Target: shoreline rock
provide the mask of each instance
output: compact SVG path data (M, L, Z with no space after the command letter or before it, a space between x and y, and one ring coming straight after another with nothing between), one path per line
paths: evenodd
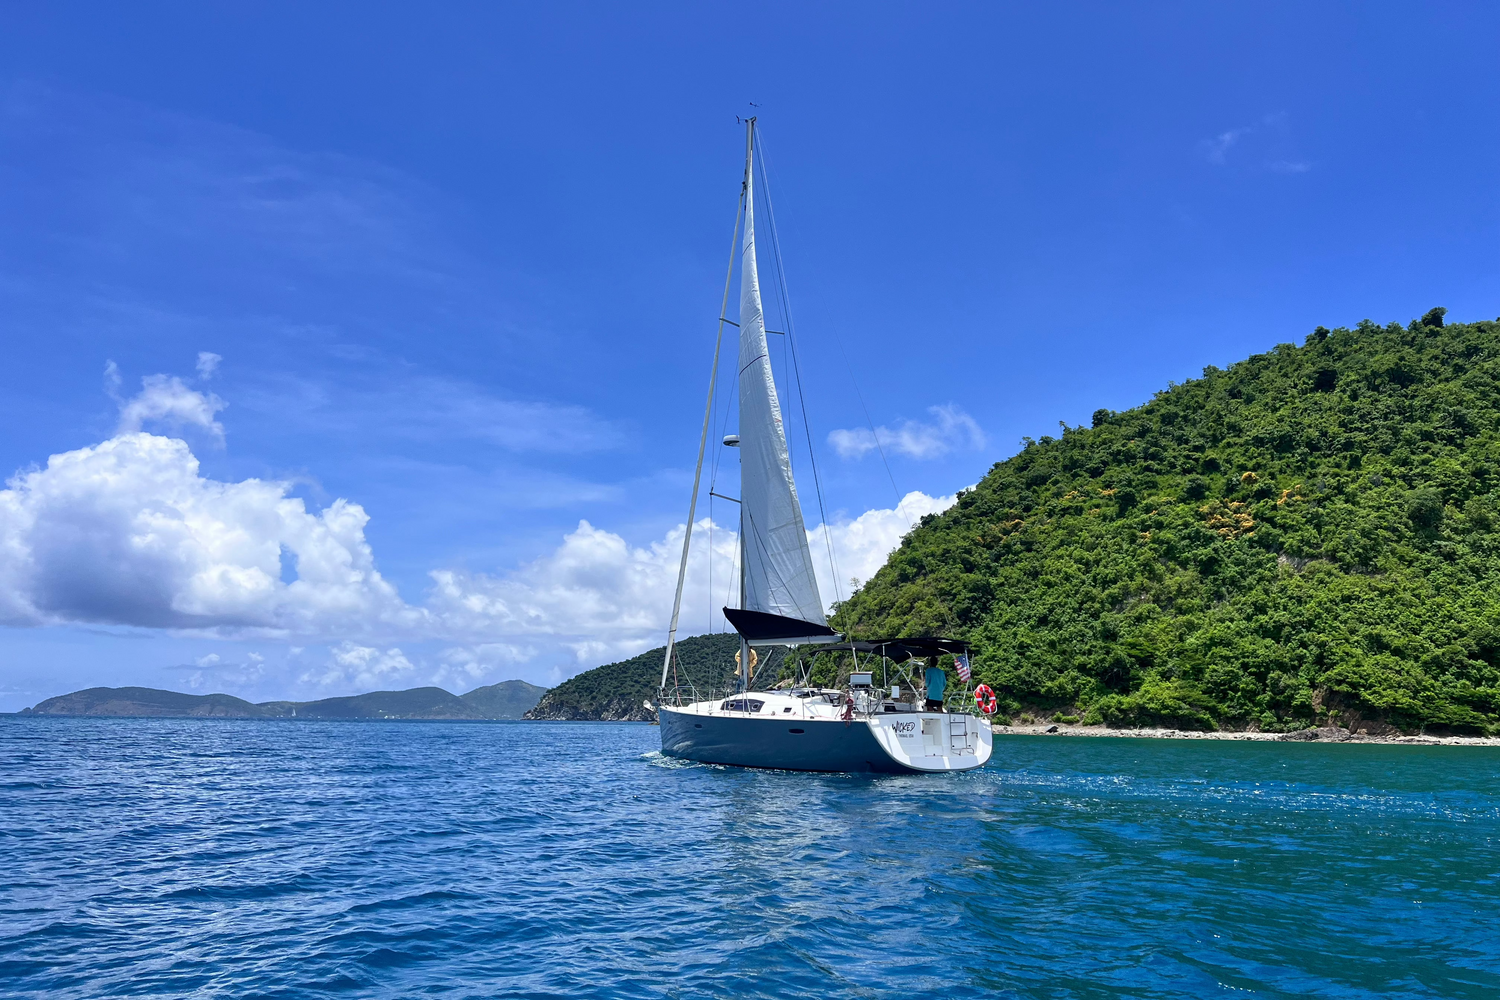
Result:
M1130 729L1114 729L1102 726L1085 726L1040 722L1035 724L1015 725L992 723L994 735L1010 735L1103 738L1150 738L1154 739L1327 742L1398 745L1500 747L1500 738L1484 737L1415 735L1411 736L1358 734L1334 727L1304 730L1286 733L1213 731L1209 732L1152 728Z

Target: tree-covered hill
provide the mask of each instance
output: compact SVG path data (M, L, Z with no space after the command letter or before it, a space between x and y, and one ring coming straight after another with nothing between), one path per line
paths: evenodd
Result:
M589 720L646 721L656 717L642 706L644 701L658 697L665 647L657 647L625 661L603 665L577 675L549 690L525 717L529 719L570 721ZM694 636L680 640L675 644L675 654L681 673L705 692L720 693L735 670L734 657L739 648L739 638L735 633Z
M839 609L836 624L860 634L957 634L975 643L977 678L997 687L1009 710L1084 716L1114 724L1286 729L1330 719L1352 727L1500 732L1500 321L1445 325L1439 308L1412 324L1316 330L1301 347L1287 344L1162 392L1130 412L1096 411L1091 428L1063 428L1060 438L1043 437L995 468L946 513L924 518L880 571Z

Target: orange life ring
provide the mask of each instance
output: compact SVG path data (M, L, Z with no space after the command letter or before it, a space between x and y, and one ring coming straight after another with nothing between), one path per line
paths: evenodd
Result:
M998 702L994 692L987 684L980 684L975 690L974 695L977 706L984 715L992 715L998 710Z

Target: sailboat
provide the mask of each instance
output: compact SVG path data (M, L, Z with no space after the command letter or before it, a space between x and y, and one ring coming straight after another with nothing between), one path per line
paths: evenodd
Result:
M740 265L739 321L726 318L736 253L731 253L695 476L657 704L663 754L714 764L808 771L914 773L960 771L981 767L991 756L993 736L987 720L967 710L947 711L940 699L917 698L917 684L906 667L926 661L929 678L942 656L968 657L964 641L938 637L853 639L828 626L791 464L780 402L770 361L756 252L755 206L756 118L746 120L746 160L734 241ZM674 669L674 650L726 324L738 329L738 432L722 438L722 446L738 450L741 475L739 510L739 607L722 610L741 639L733 688L706 698ZM781 664L796 663L786 680L767 689L768 668L754 674L760 651L784 650ZM812 669L801 664L820 655L840 665L835 686L812 684ZM893 674L908 683L888 684Z

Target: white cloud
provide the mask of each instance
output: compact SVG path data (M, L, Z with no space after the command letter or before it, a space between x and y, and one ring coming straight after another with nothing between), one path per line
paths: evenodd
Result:
M205 477L187 442L142 429L153 422L196 427L223 436L215 416L225 403L168 375L143 378L141 394L121 402L120 431L106 442L51 456L44 467L20 471L0 491L0 624L23 626L78 624L164 630L218 638L283 637L329 644L326 659L311 668L298 645L280 668L323 692L421 682L462 688L527 663L559 680L580 668L629 656L663 642L686 529L681 525L643 546L582 520L553 550L511 572L493 575L446 568L431 572L433 587L421 605L408 604L376 568L363 507L342 498L317 511L289 493L291 483L254 479L230 483ZM869 578L917 519L954 501L912 492L894 509L874 510L808 531L825 603L849 596L849 577ZM695 525L679 631L683 636L724 628L720 607L736 603L736 534L704 518ZM936 422L881 430L883 444L921 458L983 437L971 418L952 406L932 408ZM177 667L193 689L212 684L259 685L270 669L260 652L237 656L211 651ZM404 653L397 642L448 642L448 648ZM295 559L295 578L283 580L283 552ZM838 583L825 555L831 542L838 566ZM111 363L105 379L117 388L119 372ZM199 364L205 378L215 363Z
M392 647L385 650L357 644L347 640L330 649L330 658L324 665L304 673L300 679L303 683L312 683L323 687L338 686L364 690L390 686L412 676L418 669L399 648Z
M934 497L914 490L901 499L896 508L868 510L854 519L837 520L831 525L820 525L808 532L820 589L826 603L848 598L858 584L868 580L884 563L910 529L925 515L943 512L956 501L956 495ZM828 541L831 541L839 575L836 586L829 567L826 554Z
M525 649L528 659L538 647L557 644L569 650L576 664L592 665L631 655L663 642L673 599L684 529L680 525L660 540L637 548L623 538L583 521L556 550L503 577L443 570L432 573L436 586L426 608L454 634L476 634L488 631L533 640ZM921 516L946 510L956 499L911 492L894 509L878 509L807 531L821 594L827 606L851 594L850 578L868 579ZM713 580L710 588L709 520L695 524L678 634L693 634L724 627L720 608L737 601L734 573L738 540L734 531L714 525L712 543ZM830 540L840 579L836 587L827 554Z
M216 374L218 367L222 360L222 356L212 352L199 352L196 367L199 378L206 381L210 379Z
M218 442L223 443L224 427L214 418L227 404L217 396L192 390L177 377L157 374L143 377L141 393L121 404L117 434L127 434L141 431L148 422L158 423L173 430L195 427L205 430ZM106 374L119 378L111 362Z
M201 477L197 460L184 441L141 432L124 432L101 444L50 457L46 467L17 474L0 493L0 621L15 624L77 622L171 628L253 629L318 634L420 625L421 613L404 605L378 572L363 530L368 518L360 506L340 499L316 514L307 511L302 500L286 496L289 484L251 479L231 484ZM281 548L296 554L297 580L281 581Z
M1244 137L1251 134L1255 131L1254 125L1223 131L1212 139L1202 141L1199 146L1208 161L1216 165L1224 165L1227 161L1227 155L1230 149Z
M857 459L878 448L919 459L937 458L957 448L983 448L986 438L976 421L955 404L930 407L928 412L935 418L933 422L904 421L895 428L880 426L875 428L837 429L828 434L828 441L843 459Z
M1272 172L1286 174L1296 174L1309 171L1313 165L1296 154L1289 117L1285 112L1265 115L1258 123L1226 130L1198 143L1198 150L1210 164L1223 167L1229 164L1231 159L1247 161ZM1231 157L1231 151L1237 147L1242 150Z
M434 586L423 606L408 605L378 571L364 531L368 517L359 505L340 498L318 513L287 493L288 484L254 479L225 483L204 477L185 441L134 431L93 446L51 457L46 467L18 474L0 494L0 622L15 625L77 623L203 631L227 637L266 634L343 641L327 666L308 675L323 685L392 675L413 665L398 649L354 644L354 637L440 639L455 643L435 667L442 676L478 678L496 667L528 662L547 650L566 650L576 664L590 664L629 655L662 641L671 607L684 527L640 547L583 520L552 552L505 575L490 575L443 568L431 573ZM897 509L875 510L808 531L825 601L847 596L849 577L868 578L918 517L947 507L954 498L911 493ZM719 607L735 602L736 533L702 519L695 526L680 626L683 635L723 627ZM247 663L223 663L211 652L192 666L198 670L261 673L259 653ZM280 579L283 547L295 556L296 579ZM827 563L825 539L832 541L841 579L837 587Z
M185 674L183 681L191 690L199 690L206 687L221 690L227 687L242 689L252 686L264 678L266 671L264 656L251 652L242 662L227 661L217 653L210 653L196 658L193 663L179 664L165 669Z
M538 646L503 642L486 642L467 646L456 646L443 650L438 657L439 665L432 677L432 683L460 693L503 671L512 671L508 676L513 676L514 667L527 663L538 655Z
M570 650L577 663L593 663L633 654L664 639L675 587L685 527L679 525L660 540L637 548L618 535L581 521L557 549L509 574L501 577L440 569L431 573L435 586L426 607L455 635L492 635L519 640L544 637ZM737 540L733 532L715 526L710 543L710 522L704 518L695 524L680 628L682 635L705 631L722 623L718 609L733 598L732 582Z

